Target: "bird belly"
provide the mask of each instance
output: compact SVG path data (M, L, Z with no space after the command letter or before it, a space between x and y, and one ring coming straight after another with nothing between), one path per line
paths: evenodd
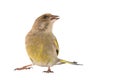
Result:
M45 67L52 66L57 63L58 59L57 58L56 51L52 45L50 44L52 43L46 42L48 43L40 42L35 42L32 44L28 44L27 43L26 48L28 55L33 63L33 64Z

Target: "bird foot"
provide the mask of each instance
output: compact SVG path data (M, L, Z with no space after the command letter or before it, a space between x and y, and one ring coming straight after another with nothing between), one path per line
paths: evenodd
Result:
M55 73L53 71L49 70L48 71L44 71L42 72L49 73Z
M43 71L43 72L48 73L53 73L53 70L52 72L49 66L47 71Z
M33 68L28 66L32 66L32 64L29 65L28 65L18 68L13 69L16 70L27 70Z
M33 68L31 67L23 67L19 68L15 68L14 70L27 70Z

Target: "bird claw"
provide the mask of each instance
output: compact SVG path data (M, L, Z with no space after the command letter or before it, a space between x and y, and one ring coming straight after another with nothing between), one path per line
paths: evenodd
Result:
M28 66L32 66L32 64L29 65L27 65L20 68L16 68L13 70L27 70L33 68Z
M52 71L44 71L42 72L49 73L55 73Z
M14 69L15 70L27 70L33 68L31 67L23 67Z

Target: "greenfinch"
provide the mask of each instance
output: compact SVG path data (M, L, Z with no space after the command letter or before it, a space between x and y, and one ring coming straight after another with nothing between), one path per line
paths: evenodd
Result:
M45 14L44 14L37 18L34 23L31 30L30 30L26 36L25 41L26 46L26 50L30 59L31 60L33 64L27 65L20 68L16 68L15 70L31 69L30 68L29 66L36 65L44 67L48 67L48 70L47 71L43 71L49 73L54 72L52 71L51 71L50 67L52 67L54 65L67 63L76 65L80 65L76 63L78 62L72 62L61 59L58 58L59 50L59 46L56 38L52 32L53 25L55 21L59 19L59 16L50 14L51 13L47 13Z

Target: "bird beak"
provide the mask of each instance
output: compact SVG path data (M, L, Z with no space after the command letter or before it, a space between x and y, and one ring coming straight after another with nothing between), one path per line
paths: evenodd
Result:
M59 18L60 17L56 15L52 15L51 18L51 20L58 20Z

